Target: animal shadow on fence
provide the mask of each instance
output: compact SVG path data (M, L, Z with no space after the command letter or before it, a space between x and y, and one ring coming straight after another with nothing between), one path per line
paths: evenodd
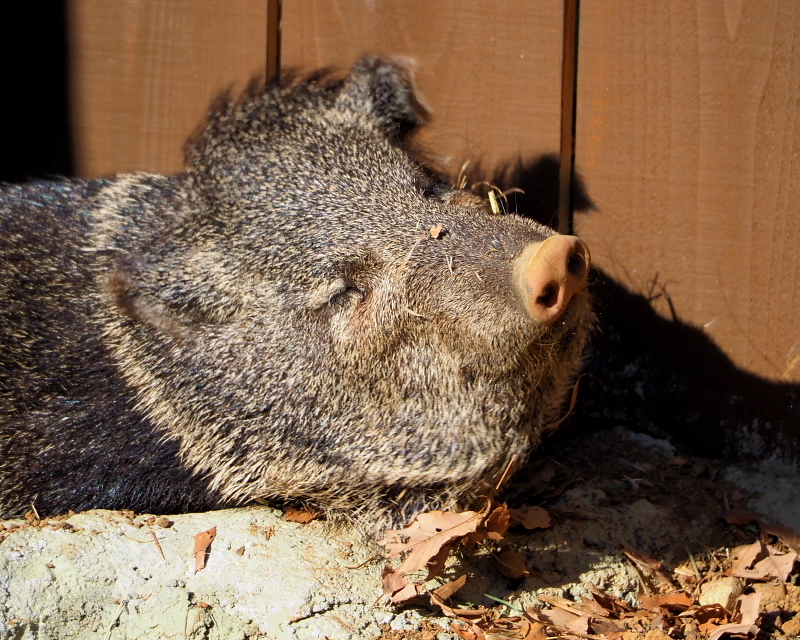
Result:
M800 384L767 380L740 368L700 329L679 319L667 319L656 312L645 295L637 294L596 267L589 284L598 315L598 329L586 353L586 364L571 429L591 429L621 426L654 434L666 434L693 454L745 463L777 461L786 473L800 472ZM546 155L509 162L491 175L479 177L480 165L469 176L471 183L483 181L507 192L507 210L553 227L557 219L559 159L554 155ZM590 212L596 208L580 178L575 179L572 198L576 212Z

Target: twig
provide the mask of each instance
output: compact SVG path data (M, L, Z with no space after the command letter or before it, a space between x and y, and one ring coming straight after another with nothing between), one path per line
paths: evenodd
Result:
M396 277L399 278L399 274L404 270L416 248L425 237L430 235L429 231L426 231L420 235L412 247L399 267L396 273Z
M344 569L355 570L362 568L368 564L376 560L382 559L382 555L378 553L373 553L364 561L356 566L352 566L344 565Z
M504 471L499 480L495 488L495 492L499 491L499 490L505 481L517 459L517 454L514 454L509 462L506 466Z
M120 603L120 607L116 615L110 623L106 633L105 640L110 640L111 634L114 627L117 624L128 601L127 599L123 599Z
M693 555L688 545L686 545L685 548L689 557L690 562L698 580L702 580L702 575L697 564Z
M166 560L166 558L162 548L155 532L153 529L149 529L157 548L160 555L163 560Z
M709 557L713 562L716 568L716 571L721 571L722 567L717 560L713 551L706 545L701 542L699 544L705 548L709 555Z

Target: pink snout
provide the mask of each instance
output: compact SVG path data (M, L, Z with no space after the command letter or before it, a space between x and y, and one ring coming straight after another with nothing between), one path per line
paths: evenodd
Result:
M564 314L573 296L584 288L591 264L589 250L586 244L575 236L555 235L543 241L529 244L513 262L514 278L528 312L533 319L544 324L553 324Z

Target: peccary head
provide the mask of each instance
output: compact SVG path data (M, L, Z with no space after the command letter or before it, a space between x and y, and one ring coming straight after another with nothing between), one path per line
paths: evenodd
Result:
M584 243L513 215L493 215L486 201L446 185L414 159L407 148L409 137L425 116L405 65L391 60L364 57L342 81L325 76L252 88L237 100L222 99L213 107L208 123L187 146L187 173L169 180L169 186L141 179L126 188L125 202L150 212L134 224L106 223L98 242L129 248L111 257L106 336L141 409L178 439L184 462L212 479L212 486L233 502L259 496L306 499L327 507L369 512L388 506L397 520L422 507L438 506L487 491L513 455L524 456L546 426L557 419L579 363L592 319L584 285L590 257Z

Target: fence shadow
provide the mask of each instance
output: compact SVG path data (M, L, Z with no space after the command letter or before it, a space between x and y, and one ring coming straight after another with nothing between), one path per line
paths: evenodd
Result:
M788 473L800 471L800 384L769 381L736 366L702 330L688 323L659 316L644 296L631 291L598 268L589 280L599 319L599 329L586 353L586 366L572 429L622 426L655 434L666 434L695 454L749 463L771 460ZM557 218L559 158L548 155L509 162L491 175L480 178L505 190L520 189L508 194L508 211L553 226ZM575 180L573 198L577 212L595 209L581 179Z

